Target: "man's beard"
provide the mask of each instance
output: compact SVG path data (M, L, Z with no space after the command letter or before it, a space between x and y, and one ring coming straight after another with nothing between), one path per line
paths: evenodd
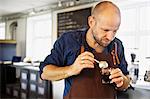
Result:
M103 47L107 47L109 43L104 43L103 44L102 39L98 39L92 32L93 36L93 37L97 44L98 42L99 46Z

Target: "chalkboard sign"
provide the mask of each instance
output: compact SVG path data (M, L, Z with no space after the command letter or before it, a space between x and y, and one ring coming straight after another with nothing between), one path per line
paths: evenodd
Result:
M92 7L73 11L68 12L58 13L57 15L58 29L57 27L58 31L58 36L57 34L58 38L61 34L62 36L62 33L71 31L75 30L79 30L88 28L88 23L87 19L88 21L88 16L90 16L91 12L91 8Z

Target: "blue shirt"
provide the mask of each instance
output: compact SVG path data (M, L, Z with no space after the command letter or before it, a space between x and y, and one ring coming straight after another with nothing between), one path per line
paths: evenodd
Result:
M46 65L51 64L61 67L68 66L74 63L74 62L76 58L80 53L80 48L83 43L86 51L89 47L85 39L87 30L85 31L74 31L66 33L65 33L59 38L57 40L54 45L52 51L51 49L51 54L46 57L44 61L45 62L41 62L40 67L40 74L41 74L43 69ZM127 70L127 63L125 59L124 52L124 48L121 41L118 39L116 38L104 49L109 52L111 51L113 47L113 43L116 42L118 46L117 49L118 55L120 62L120 64L118 66L122 71L124 75L128 75L129 74ZM65 83L64 96L66 96L70 89L72 82L72 77L70 77L65 79Z

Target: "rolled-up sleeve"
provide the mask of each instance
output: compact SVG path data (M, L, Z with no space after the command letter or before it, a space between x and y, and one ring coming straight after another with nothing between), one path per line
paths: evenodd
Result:
M64 53L63 49L64 50L63 46L64 46L62 42L63 42L63 37L59 39L55 42L55 43L52 50L51 49L51 54L47 56L43 62L41 62L39 67L40 71L39 70L40 74L41 75L43 71L43 68L47 65L51 64L59 66L63 66L64 63L63 62L64 58L63 60L63 51Z

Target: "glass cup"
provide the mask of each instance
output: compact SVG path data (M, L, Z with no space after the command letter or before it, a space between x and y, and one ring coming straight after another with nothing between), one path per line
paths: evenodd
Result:
M116 87L116 84L112 82L111 83L111 79L109 79L110 73L112 69L115 69L111 67L112 68L108 67L110 68L101 68L102 80L102 84L110 84Z
M102 80L102 84L110 84L111 83L111 79L109 79L110 74L111 70L111 68L101 68Z

